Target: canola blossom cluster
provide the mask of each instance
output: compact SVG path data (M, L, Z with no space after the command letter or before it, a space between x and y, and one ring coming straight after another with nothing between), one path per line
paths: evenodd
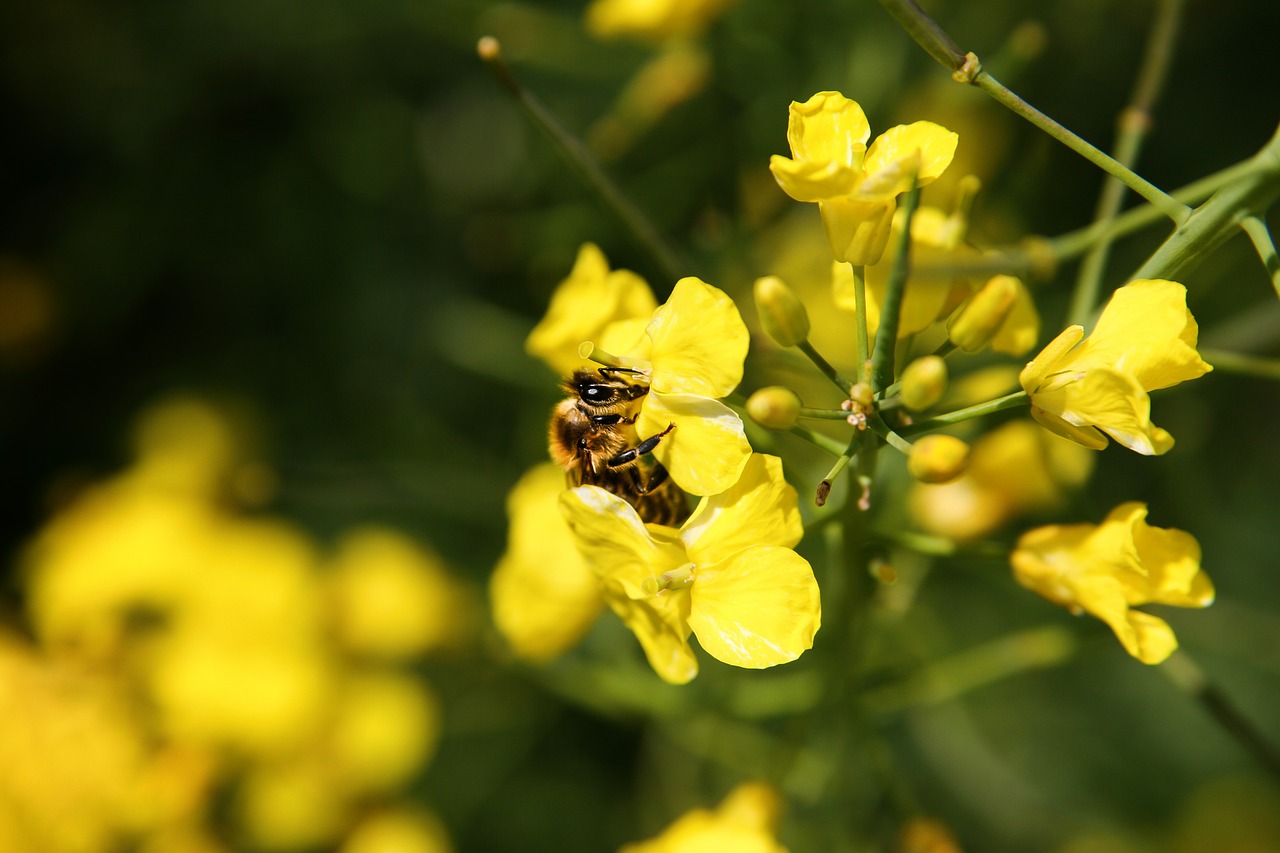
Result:
M0 634L0 759L7 770L0 779L0 849L18 851L186 850L213 853L235 849L333 849L348 853L379 853L392 848L410 853L447 853L452 847L438 819L405 796L405 789L430 763L441 731L441 703L435 692L413 669L425 657L471 644L477 615L473 591L453 578L437 556L396 529L369 526L350 530L328 549L286 522L236 508L263 498L272 478L266 468L246 457L229 418L199 399L176 399L147 412L139 426L135 464L113 478L87 487L57 513L31 542L24 557L31 639Z
M990 535L1018 519L1062 510L1091 476L1095 452L1112 440L1137 453L1159 456L1173 448L1173 436L1152 423L1149 392L1197 378L1212 369L1197 353L1197 329L1180 282L1134 280L1116 289L1090 333L1071 325L1028 361L966 370L965 356L988 351L1004 356L1026 356L1040 340L1041 320L1030 288L1011 274L900 276L909 257L963 269L983 254L967 242L967 210L978 182L961 181L961 198L950 211L914 203L914 195L945 172L957 151L958 135L928 120L890 128L874 140L861 106L837 92L822 92L791 106L787 134L792 157L774 156L768 166L781 189L794 200L816 203L832 256L827 298L874 343L898 350L900 368L893 377L873 376L871 362L835 369L813 350L807 302L776 274L759 277L754 287L756 315L765 336L754 344L731 296L697 278L680 279L660 306L640 276L611 268L598 248L587 243L527 341L527 350L558 372L601 371L644 387L632 411L604 419L626 433L642 471L661 471L697 504L678 528L647 522L625 497L597 485L572 486L555 466L540 465L525 476L509 497L510 541L490 585L495 623L517 655L532 662L550 662L577 644L607 606L636 637L652 669L667 683L688 683L700 670L690 637L715 660L751 670L791 662L812 646L821 621L820 593L812 567L797 551L807 518L777 456L753 452L737 409L743 408L768 429L792 429L803 416L848 420L850 451L832 471L858 470L859 512L873 508L878 487L853 447L884 445L900 451L898 465L918 482L908 495L907 508L920 531L963 544ZM1132 656L1150 665L1165 660L1178 645L1167 623L1132 607L1153 603L1202 608L1213 601L1212 585L1200 567L1199 543L1188 533L1146 525L1147 506L1130 501L1117 507L1101 525L1050 525L1025 532L1010 556L1016 581L1054 603L1104 620ZM744 406L724 402L740 385L749 344L762 347L765 363L798 346L847 396L840 410L811 410L786 386L759 388ZM1018 408L1030 411L976 436L962 415ZM947 431L905 439L933 416ZM819 507L833 488L829 476L816 493Z

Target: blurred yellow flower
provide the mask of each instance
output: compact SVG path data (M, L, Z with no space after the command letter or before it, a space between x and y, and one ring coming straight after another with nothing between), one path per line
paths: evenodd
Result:
M972 445L967 472L949 483L914 486L907 504L915 521L929 531L961 541L988 535L1017 516L1049 510L1060 506L1069 494L1083 484L1092 472L1095 456L1085 448L1045 431L1029 420L1021 419L1008 422L978 437Z
M440 713L439 702L422 681L401 673L372 671L352 674L347 677L332 709L332 723L325 737L343 787L362 794L387 792L405 783L431 759L439 737Z
M898 196L915 185L924 186L942 174L952 160L958 140L957 135L931 121L893 127L867 146L871 128L861 107L838 92L826 91L815 94L805 103L792 102L789 109L788 137L793 159L773 154L769 166L781 188L796 201L818 203L835 260L858 265L878 263L887 243Z
M585 243L581 247L569 276L558 285L552 296L547 312L531 332L525 343L527 352L543 361L559 374L568 374L587 365L577 352L584 340L601 340L605 329L617 321L648 319L658 305L647 283L635 273L625 269L611 270L602 251L595 244Z
M0 633L0 825L0 849L7 851L40 851L44 853L90 853L123 848L129 838L150 827L158 816L150 801L148 737L130 713L125 692L106 678L92 676L65 663L50 661L19 642Z
M210 406L180 399L159 407L141 420L136 464L109 481L86 489L46 524L23 553L30 621L40 644L65 662L64 689L47 690L38 669L8 668L4 643L0 642L0 761L0 849L95 853L127 844L145 853L221 853L224 834L275 850L331 847L347 836L364 798L394 793L429 761L438 735L439 713L433 695L421 681L376 664L386 658L404 659L453 643L475 619L470 597L425 550L393 531L368 527L346 536L329 574L311 538L282 521L236 515L222 505L245 458L235 431ZM217 790L231 799L230 823L213 826L209 801ZM38 714L39 723L19 724L23 710L5 704L14 695ZM14 827L3 803L15 802L31 815ZM26 757L12 751L4 733L19 734ZM73 665L112 676L87 681Z
M452 577L439 557L400 532L387 528L370 526L346 532L339 541L328 580L337 637L347 649L360 655L399 660L461 645L475 633L476 607L469 590Z
M340 849L340 853L450 853L452 847L440 821L431 814L403 809L384 809L366 816L357 825Z
M708 24L734 4L737 0L593 0L586 13L586 25L589 32L598 37L632 36L655 41L696 35L702 32Z
M1173 436L1151 423L1149 392L1198 377L1213 369L1196 353L1198 327L1185 302L1186 290L1180 283L1161 280L1136 280L1116 290L1086 341L1082 326L1068 327L1021 371L1020 383L1031 397L1033 417L1048 429L1094 450L1107 446L1106 433L1126 447L1144 455L1162 455L1174 445Z
M1194 537L1184 531L1151 527L1146 523L1147 505L1137 502L1127 502L1115 508L1101 524L1051 525L1034 529L1020 537L1011 559L1016 579L1024 586L1075 612L1088 612L1107 623L1130 654L1148 665L1162 662L1177 648L1177 640L1167 622L1131 607L1154 603L1185 607L1206 607L1214 600L1214 588L1200 565L1200 547Z
M652 667L666 681L684 684L697 675L698 665L687 640L691 631L709 654L727 664L760 669L793 660L810 647L820 623L819 591L809 564L791 549L803 536L795 491L783 478L780 459L755 453L734 488L703 500L679 530L643 523L627 502L597 487L585 486L565 492L560 503L586 562L603 580L605 599L638 638Z
M745 783L734 789L716 809L694 809L686 813L655 838L622 846L619 853L724 853L786 853L786 849L776 840L775 833L780 811L779 796L773 788L762 783Z
M506 499L509 524L507 547L490 579L490 594L494 624L517 656L536 663L553 659L575 645L596 620L605 603L599 580L583 561L569 528L559 510L558 497L565 489L565 474L558 466L548 463L529 470L516 484Z
M741 381L750 335L733 301L723 291L696 278L686 277L677 282L669 299L655 311L641 339L619 359L622 365L636 370L651 389L643 398L635 429L645 439L675 425L675 429L659 442L653 453L681 489L695 495L717 494L735 484L751 453L740 416L717 399L729 395Z

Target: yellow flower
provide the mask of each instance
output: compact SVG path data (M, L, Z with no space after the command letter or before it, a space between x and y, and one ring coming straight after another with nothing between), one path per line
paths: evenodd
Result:
M735 486L723 493L704 498L679 530L653 525L646 527L630 504L592 485L570 490L561 497L561 506L587 563L602 579L606 601L636 634L652 666L664 680L684 684L695 676L699 667L687 640L691 631L709 654L727 664L758 669L792 661L810 646L820 623L819 591L809 564L791 549L803 536L795 491L783 478L780 459L755 453Z
M715 810L695 809L688 812L673 823L660 835L647 841L625 845L619 853L720 853L727 850L736 853L786 853L786 849L776 839L774 834L780 811L779 797L772 788L762 783L745 783L735 788Z
M586 28L597 37L631 36L653 40L658 40L696 35L737 0L595 0L586 12Z
M1173 436L1151 423L1149 392L1201 376L1212 369L1196 352L1198 326L1185 304L1185 288L1179 283L1161 280L1137 280L1117 289L1085 342L1083 328L1075 324L1064 331L1021 371L1020 384L1031 397L1033 417L1049 430L1093 449L1103 449L1108 443L1104 432L1126 447L1144 455L1162 455L1174 445Z
M913 181L921 187L939 177L953 159L958 135L932 122L918 122L891 128L867 146L871 128L861 107L837 92L817 92L805 103L792 102L789 112L788 139L794 159L773 154L769 167L783 190L796 201L818 203L833 254L838 261L859 265L878 263L887 243L898 195L910 189Z
M376 658L403 659L463 644L473 633L475 609L472 592L452 577L440 558L411 538L391 528L369 526L345 533L338 543L336 556L327 578L336 636L347 650Z
M906 289L900 311L899 338L923 331L946 316L971 294L974 284L970 279L949 276L917 277L911 279ZM912 262L941 265L952 259L961 260L979 257L975 249L961 242L966 224L962 217L928 206L919 207L911 220ZM879 323L880 309L886 295L889 277L896 262L896 254L892 254L867 267L865 276L868 332L874 335ZM850 265L836 260L830 265L834 300L838 308L856 313L853 273ZM904 217L895 216L891 233L900 231Z
M733 301L724 292L696 278L686 277L678 281L669 299L654 312L641 340L620 359L621 363L638 371L636 377L650 386L650 392L643 397L635 428L641 438L651 437L674 425L675 429L661 440L653 452L682 490L699 496L720 493L735 483L752 452L739 415L717 399L729 395L741 380L750 336Z
M1070 492L1086 481L1091 473L1095 458L1086 448L1045 431L1026 418L1008 422L978 438L973 444L968 469L960 478L944 484L916 485L910 494L909 509L916 522L929 531L958 540L968 540L987 535L1019 514L1044 511L1060 506Z
M553 293L547 313L531 332L525 343L528 352L546 363L558 373L566 374L584 366L585 362L577 353L583 340L601 339L605 329L615 322L648 318L658 305L648 285L640 276L628 270L610 270L604 254L594 244L585 243L580 249L572 271Z
M1194 537L1184 531L1151 527L1146 523L1147 505L1138 502L1128 502L1116 507L1100 525L1052 525L1033 529L1021 537L1011 558L1016 580L1051 601L1079 612L1085 610L1108 624L1130 654L1147 664L1161 663L1178 645L1168 623L1147 613L1131 610L1133 606L1154 603L1186 607L1207 607L1213 600L1215 591L1200 565L1200 547Z
M565 472L549 462L527 471L507 497L507 510L510 523L507 548L490 580L490 594L495 625L517 656L536 663L551 660L576 644L597 618L604 604L600 583L579 554L572 534L559 511L557 499L565 489Z

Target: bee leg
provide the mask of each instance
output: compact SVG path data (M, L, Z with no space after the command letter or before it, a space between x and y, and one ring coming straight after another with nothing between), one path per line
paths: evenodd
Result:
M643 496L651 493L669 479L669 473L666 468L659 464L654 467L654 468L647 482L637 488L638 494Z
M607 461L606 465L611 468L618 467L632 463L641 456L651 453L657 446L661 439L674 429L675 424L673 423L661 432L643 441L635 447L625 450Z

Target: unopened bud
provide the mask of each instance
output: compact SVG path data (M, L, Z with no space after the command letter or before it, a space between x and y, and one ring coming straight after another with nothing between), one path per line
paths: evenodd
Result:
M967 352L976 352L986 347L1012 311L1018 295L1020 282L1016 278L1005 275L998 275L993 277L952 315L947 324L948 337L957 346Z
M959 476L967 467L969 448L967 443L953 436L937 434L926 436L914 443L908 457L908 470L914 478L922 482L934 484L947 482Z
M907 366L902 375L899 394L903 404L909 411L918 412L927 409L937 403L946 390L948 381L948 370L944 359L936 355L929 355L914 360Z
M797 420L801 406L801 401L795 393L786 387L772 386L758 390L749 397L746 404L747 413L756 423L767 428L779 430L790 428Z
M757 279L754 285L754 296L758 314L764 330L775 342L784 347L794 346L806 340L811 329L806 309L797 295L783 280L775 276L768 276Z

